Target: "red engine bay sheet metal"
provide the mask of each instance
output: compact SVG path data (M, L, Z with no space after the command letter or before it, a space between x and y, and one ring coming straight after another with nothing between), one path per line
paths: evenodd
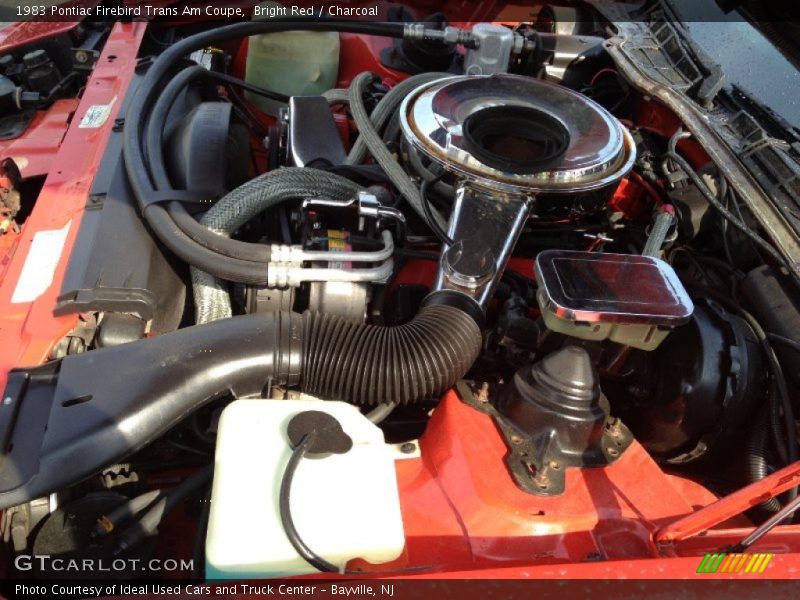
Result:
M39 364L45 360L54 343L75 326L75 316L55 317L53 311L91 186L120 106L136 64L136 52L146 28L146 23L117 23L89 80L70 127L54 160L32 213L26 221L14 248L9 251L10 259L0 272L0 378L4 387L8 370L15 367Z
M715 497L700 485L665 473L636 442L620 460L605 469L568 470L566 494L551 499L519 491L503 464L507 449L490 417L463 403L452 390L435 412L420 443L422 457L398 461L397 472L407 543L405 554L394 564L400 571L410 565L431 565L430 573L407 573L405 577L490 579L511 578L694 578L703 555L740 541L750 530L725 509L719 512L729 522L713 522L713 529L660 546L654 537L704 507L714 506ZM52 157L42 193L0 272L0 380L13 367L41 364L55 343L76 325L76 316L54 317L53 310L97 168L136 64L136 55L147 24L136 22L116 24L85 90L57 154ZM764 538L750 551L775 553L762 577L796 579L800 568L800 526L781 526ZM394 73L376 68L375 49L363 39L343 35L343 62L350 65L340 75L343 84L362 69L376 70L390 79ZM421 261L419 269L405 269L401 282L422 282L432 279L434 263ZM531 264L516 262L510 267L532 278ZM713 573L703 577L750 577L742 574ZM670 128L659 121L652 127ZM380 565L382 573L393 565Z

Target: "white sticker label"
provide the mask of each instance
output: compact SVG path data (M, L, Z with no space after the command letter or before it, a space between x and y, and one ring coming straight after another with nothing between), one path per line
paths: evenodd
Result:
M55 271L62 254L71 223L71 220L61 230L52 230L40 231L35 234L11 300L12 303L25 303L32 302L46 291L52 283Z
M86 112L79 124L78 128L99 128L107 121L111 112L113 106L116 100L116 95L109 104L101 105L91 105Z

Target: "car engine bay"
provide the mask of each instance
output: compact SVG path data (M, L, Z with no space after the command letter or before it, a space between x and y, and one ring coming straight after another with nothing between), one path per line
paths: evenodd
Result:
M2 170L2 303L11 316L32 302L51 303L18 319L51 318L19 338L37 343L2 357L8 371L0 414L0 500L4 574L37 579L64 575L41 568L15 574L12 557L25 553L73 558L187 557L195 561L190 577L238 579L329 573L408 576L516 566L692 556L741 545L752 528L778 517L759 549L775 553L800 552L800 530L782 510L796 500L800 468L776 482L772 475L797 463L800 398L800 264L772 230L730 165L716 159L699 128L628 77L615 48L634 44L594 3L568 7L549 4L468 19L412 2L389 5L383 21L257 19L222 23L165 18L84 28L84 53L91 37L96 69L77 70L17 51L0 55L4 80L20 100L10 110L23 131L0 140L3 157L22 155L12 141L44 120L70 111L60 149L74 156L74 175L54 157L50 173L29 177L18 159L3 158ZM56 290L48 297L25 292L23 251L36 213L78 181L83 204L64 206L64 266L54 268ZM674 524L765 481L770 485L701 527ZM706 79L680 94L716 115L735 108L721 87L697 100ZM76 161L90 145L98 158L88 171ZM664 68L680 76L692 49ZM54 168L65 182L46 199ZM634 25L656 31L654 12ZM34 235L63 231L55 221Z

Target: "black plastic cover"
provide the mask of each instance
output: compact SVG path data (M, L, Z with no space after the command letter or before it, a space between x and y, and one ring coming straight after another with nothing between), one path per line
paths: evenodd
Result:
M566 346L531 366L522 369L515 374L512 388L502 394L497 407L503 418L517 433L507 462L517 476L519 464L527 464L533 472L533 485L528 490L541 495L555 495L564 492L565 478L564 472L567 467L594 467L607 465L618 459L632 441L631 433L621 423L609 421L609 403L600 391L597 374L587 351L579 346ZM516 479L531 482L530 473L525 473Z
M230 124L232 105L227 102L202 102L192 109L177 125L168 137L166 157L172 181L176 188L209 192L216 197L223 195L231 170L246 170L247 160L231 161L228 153L231 130Z
M326 100L320 96L294 96L290 98L289 109L288 144L291 157L296 166L334 166L346 164L346 153L334 119Z
M186 287L180 275L186 266L177 264L159 246L140 217L133 194L128 182L122 158L122 132L112 132L94 182L71 255L59 298L54 312L58 315L73 314L90 311L131 313L146 321L152 320L152 331L169 331L177 328L184 310ZM132 83L134 89L140 78L136 76Z
M36 368L11 370L0 408L0 509L19 504L76 483L136 451L163 434L202 405L225 394L237 397L260 395L272 384L295 384L299 381L302 343L301 316L293 313L271 313L236 317L122 345L75 355Z

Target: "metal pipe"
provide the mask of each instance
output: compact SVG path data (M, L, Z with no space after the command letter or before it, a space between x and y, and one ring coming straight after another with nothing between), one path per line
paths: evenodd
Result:
M456 195L448 226L448 237L453 240L453 245L444 245L434 289L452 289L463 293L475 299L481 307L485 308L504 270L528 217L534 197L514 194L507 195L487 190L463 182L456 188Z
M380 250L372 251L319 251L307 250L298 245L291 246L275 244L271 245L271 258L273 263L294 263L308 261L343 262L383 262L392 256L394 252L394 246L392 233L385 229L382 233L383 246Z
M800 509L800 495L795 498L758 527L746 537L735 547L737 552L745 550L760 539L776 526Z
M268 270L269 280L268 287L298 287L302 282L311 281L340 282L370 282L374 283L385 282L391 276L394 267L392 259L388 259L378 266L364 269L347 269L304 267L282 263L270 263Z

